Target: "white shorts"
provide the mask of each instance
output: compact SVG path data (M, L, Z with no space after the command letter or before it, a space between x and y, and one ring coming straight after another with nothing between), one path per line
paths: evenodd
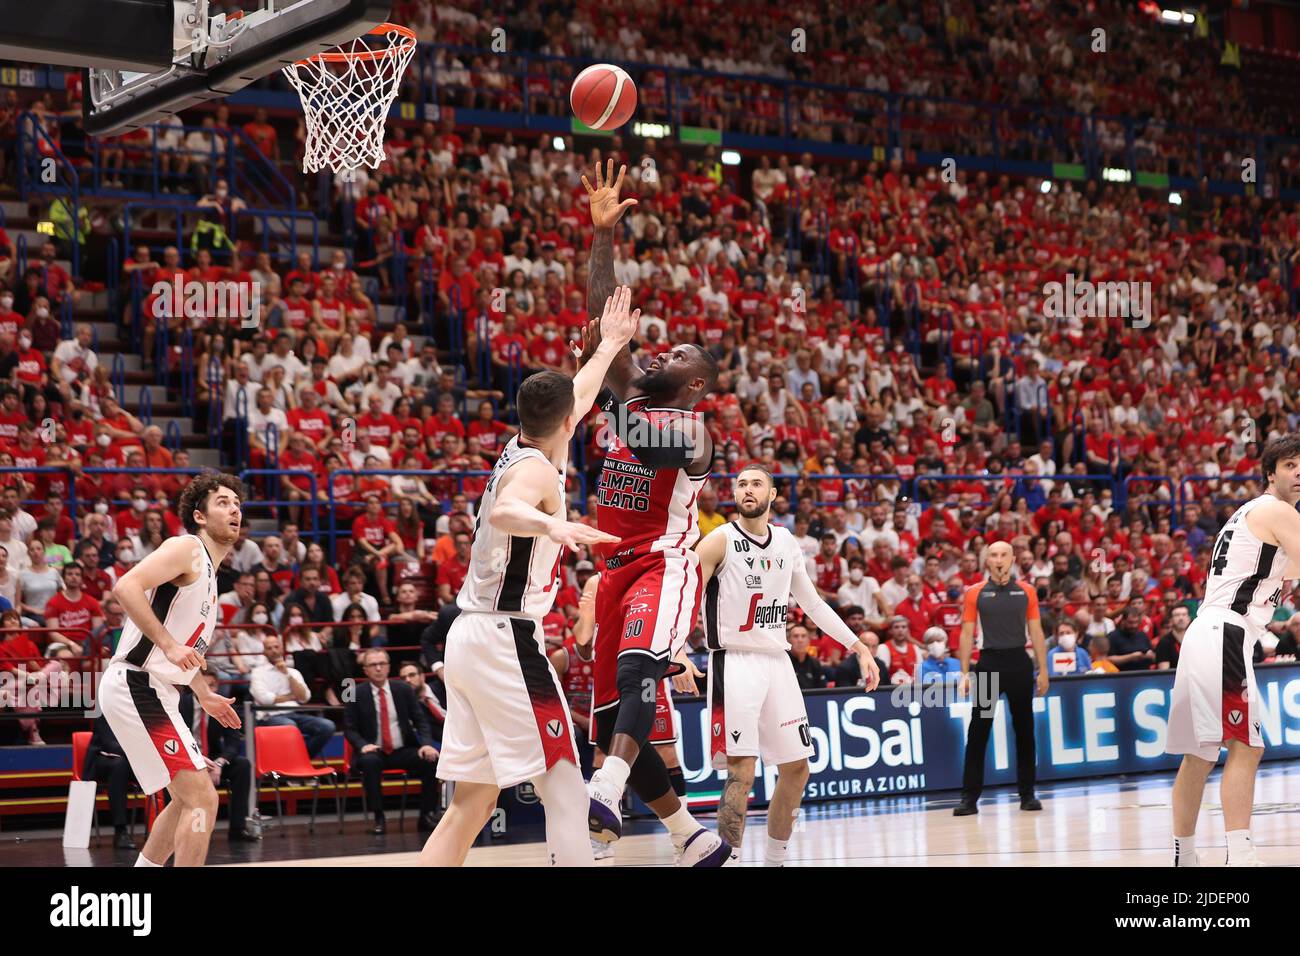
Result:
M206 770L206 764L198 746L178 712L179 687L124 662L109 663L98 685L98 702L129 763L136 780L147 795L165 788L180 770Z
M504 789L544 773L562 759L579 765L572 721L560 683L546 655L542 622L490 613L464 612L454 620L446 641L444 680L447 691L447 709L437 773L440 779L495 785Z
M728 757L760 756L766 765L775 766L812 757L813 753L804 698L788 654L724 649L710 653L708 673L708 698L711 709L711 745L712 763L715 769L725 769Z
M1221 746L1232 738L1262 749L1257 686L1252 664L1254 647L1259 638L1259 631L1239 614L1223 608L1209 608L1201 611L1188 629L1181 646L1171 700L1167 736L1166 752L1172 754L1192 754L1210 762L1218 761Z

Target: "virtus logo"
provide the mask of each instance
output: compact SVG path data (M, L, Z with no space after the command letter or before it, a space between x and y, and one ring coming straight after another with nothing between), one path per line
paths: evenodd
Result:
M1094 283L1088 280L1078 280L1073 273L1067 273L1065 282L1048 282L1043 289L1045 299L1043 307L1044 315L1049 318L1073 317L1084 318L1108 317L1130 319L1133 328L1140 329L1150 327L1152 311L1152 283L1135 281Z

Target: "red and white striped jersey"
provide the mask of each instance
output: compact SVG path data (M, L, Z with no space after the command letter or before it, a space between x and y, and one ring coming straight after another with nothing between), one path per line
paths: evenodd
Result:
M697 476L688 475L685 469L651 469L643 465L616 435L611 434L597 488L597 522L600 530L621 537L619 544L600 546L602 555L621 564L650 553L672 549L690 550L700 537L696 506L699 492L709 475L708 470ZM698 421L698 415L690 410L649 407L647 396L638 396L627 403L628 410L644 414L651 424L660 429L672 421L689 418Z
M195 581L182 587L166 582L146 592L153 612L175 640L194 649L201 656L209 646L220 615L217 606L217 581L214 563L201 539L194 535L186 535L192 540L196 556L202 563L202 568ZM128 617L112 661L121 661L146 671L161 679L177 685L188 685L196 675L197 669L182 670L172 664L150 639L144 636L137 623Z

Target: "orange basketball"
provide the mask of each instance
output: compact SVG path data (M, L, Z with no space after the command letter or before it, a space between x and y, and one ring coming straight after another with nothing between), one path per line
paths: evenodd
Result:
M570 97L572 111L579 121L590 128L602 130L612 130L624 125L635 110L637 99L635 84L629 74L620 67L609 64L596 64L585 69L576 77L572 85Z

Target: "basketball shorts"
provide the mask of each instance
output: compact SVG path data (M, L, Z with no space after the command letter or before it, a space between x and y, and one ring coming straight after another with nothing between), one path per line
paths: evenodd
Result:
M671 680L665 677L657 687L654 718L648 740L651 745L668 744L676 744L680 735L680 729L672 699Z
M806 706L793 666L787 654L733 649L724 649L711 652L707 677L710 712L712 766L716 769L725 769L728 757L761 757L766 765L777 766L813 756Z
M447 707L437 773L440 779L495 785L503 789L542 774L564 759L579 765L572 721L559 680L547 658L541 621L488 613L464 612L456 618L447 636L443 676L447 692Z
M596 598L595 660L593 697L595 711L601 711L618 701L617 673L618 659L622 654L642 654L662 663L665 670L672 657L686 642L697 619L701 593L698 555L694 551L673 549L655 552L636 557L615 569L602 571Z
M1252 665L1253 649L1259 637L1258 630L1239 614L1223 608L1209 608L1201 611L1188 629L1181 646L1170 706L1166 752L1172 754L1192 754L1211 762L1217 761L1222 743L1234 739L1255 747L1262 747L1257 686Z
M179 714L180 687L120 660L107 665L99 684L98 702L129 763L136 780L145 794L152 794L166 787L180 770L206 770L204 758L188 727Z

